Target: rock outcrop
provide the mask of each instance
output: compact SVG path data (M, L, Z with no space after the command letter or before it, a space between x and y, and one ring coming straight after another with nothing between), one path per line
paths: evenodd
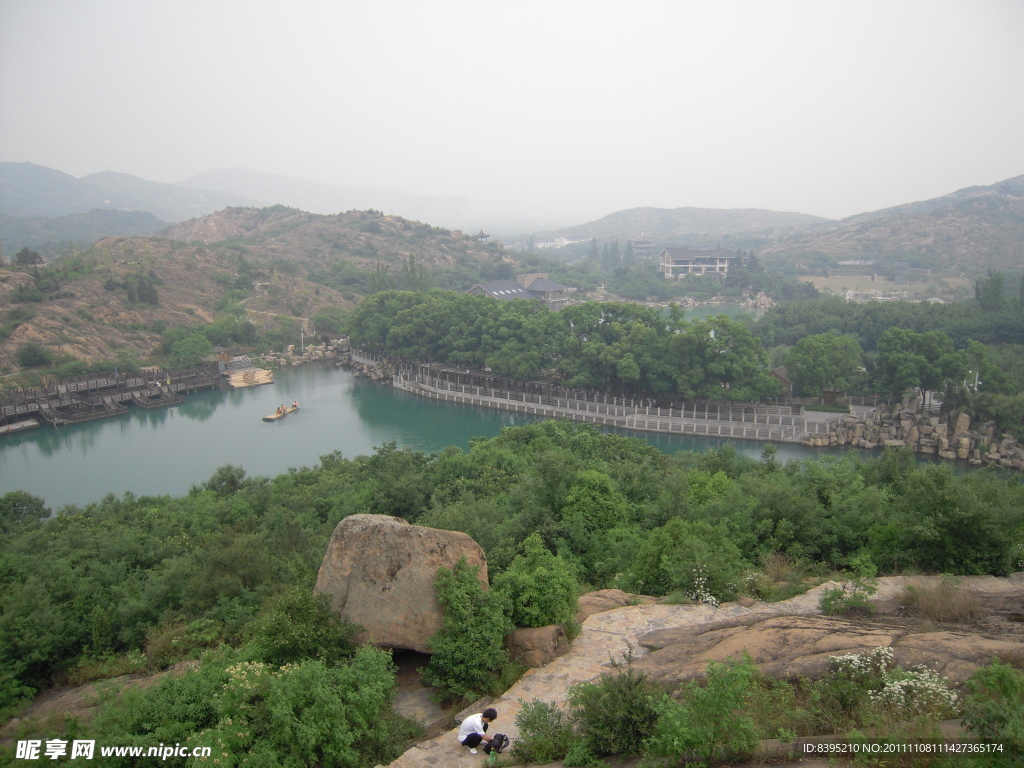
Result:
M347 620L362 625L365 630L361 639L378 646L428 652L427 641L442 625L443 612L437 601L434 585L439 567L453 568L463 556L471 566L479 566L478 576L486 589L488 583L486 559L481 548L466 534L411 525L402 519L380 515L358 514L344 519L336 527L319 571L315 591L332 595L331 607Z
M1024 448L1011 433L997 433L995 421L973 426L969 414L959 414L954 421L949 421L946 414L934 415L919 409L919 400L908 398L890 409L882 405L862 419L854 415L838 417L829 423L826 432L806 435L802 441L805 445L818 447L835 446L850 446L869 449L882 449L888 447L906 447L917 453L932 455L948 460L966 460L973 466L989 465L1024 470Z
M851 653L864 654L879 646L892 646L894 663L906 667L924 665L946 678L955 686L961 685L977 668L989 664L996 655L1019 655L1022 648L1019 637L993 637L961 631L935 631L929 632L880 620L857 620L820 616L789 616L766 618L754 616L736 622L700 627L683 627L654 631L639 638L640 646L653 649L634 663L638 668L659 680L678 682L703 676L708 662L739 658L747 652L765 675L778 678L801 676L816 678L827 673L830 657Z
M541 667L568 651L568 640L562 625L548 625L543 627L527 628L517 628L504 639L511 659L530 668Z
M631 596L623 591L616 589L604 589L584 594L578 600L578 610L575 619L580 624L593 614L623 607L630 604Z

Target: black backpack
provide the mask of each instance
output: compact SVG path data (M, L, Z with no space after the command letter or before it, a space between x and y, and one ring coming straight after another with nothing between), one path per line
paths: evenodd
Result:
M491 739L489 746L488 752L496 752L500 754L502 750L508 747L510 742L509 738L505 735L497 732Z

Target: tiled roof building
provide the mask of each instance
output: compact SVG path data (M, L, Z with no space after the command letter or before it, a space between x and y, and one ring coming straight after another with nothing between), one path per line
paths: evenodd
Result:
M516 280L504 280L490 281L478 284L469 289L466 293L487 295L500 300L524 299L542 301L549 309L558 310L564 306L568 298L577 289L549 280L546 274L535 273L517 276Z

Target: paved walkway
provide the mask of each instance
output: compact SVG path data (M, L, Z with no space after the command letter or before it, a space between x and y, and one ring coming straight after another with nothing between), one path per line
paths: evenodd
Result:
M663 605L629 606L592 615L583 623L581 632L566 654L543 667L530 670L493 704L500 715L492 730L508 735L513 742L519 734L515 719L523 702L534 699L566 705L570 685L592 680L611 669L612 661L621 661L631 646L638 657L645 651L637 645L638 638L657 629L698 626L752 616L764 617L820 614L819 601L824 589L839 586L834 582L828 582L788 600L776 603L756 603L748 609L735 603L727 603L717 608L704 605ZM473 756L457 742L457 728L439 737L419 743L390 764L390 768L479 768L488 758L481 752ZM1024 574L1016 574L1009 579L990 577L962 577L962 581L983 593L996 594L1019 591ZM878 590L871 600L876 602L896 599L904 590L904 585L914 578L902 577L880 578Z

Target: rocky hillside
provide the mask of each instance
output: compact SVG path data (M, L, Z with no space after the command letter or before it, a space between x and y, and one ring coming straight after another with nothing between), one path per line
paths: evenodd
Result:
M0 369L16 370L15 353L23 343L38 342L57 358L68 356L89 361L112 359L122 349L144 358L160 343L162 328L212 322L228 291L232 301L241 301L251 322L264 329L275 326L278 316L307 321L323 308L349 309L361 298L359 277L383 264L396 279L411 255L426 270L462 269L472 273L506 263L507 257L499 244L478 245L472 238L394 216L354 211L327 217L278 206L266 209L232 208L170 227L159 237L123 237L103 239L87 252L72 259L59 259L41 268L0 269ZM139 279L156 288L157 305L131 299L126 285ZM357 277L351 284L330 278L340 273ZM330 288L341 284L344 294Z
M971 187L937 198L855 216L795 233L758 248L758 254L769 264L776 262L805 263L809 266L826 266L842 260L875 260L881 273L895 261L908 262L911 266L975 278L989 269L1019 271L1024 265L1024 175L989 186Z
M785 213L759 209L637 208L613 213L595 221L571 227L534 233L534 240L558 237L577 238L596 238L600 241L617 239L623 242L643 235L654 240L657 245L689 245L696 247L730 243L737 247L744 247L748 243L767 241L828 220L819 217L797 213Z
M0 370L17 370L15 352L25 342L40 342L55 357L69 356L86 361L113 359L122 349L146 358L160 342L162 328L212 322L226 289L237 276L238 254L227 249L177 243L164 238L106 238L64 270L60 261L53 266L59 280L58 290L44 292L38 300L31 300L36 283L33 270L0 270L0 324L10 335L0 338ZM352 307L351 303L332 290L291 275L259 271L256 287L243 302L249 319L260 328L272 327L278 316L294 317L296 308L306 319L324 306ZM155 305L131 300L124 286L129 278L144 276L154 284L159 302Z
M283 206L274 206L269 208L229 208L209 216L180 223L165 230L162 235L173 240L219 246L245 252L248 257L259 259L284 259L308 269L326 269L341 258L360 268L373 268L377 262L395 267L412 255L420 265L432 268L491 263L506 258L498 244L478 245L472 238L448 230L373 211L350 211L333 215L314 214Z

